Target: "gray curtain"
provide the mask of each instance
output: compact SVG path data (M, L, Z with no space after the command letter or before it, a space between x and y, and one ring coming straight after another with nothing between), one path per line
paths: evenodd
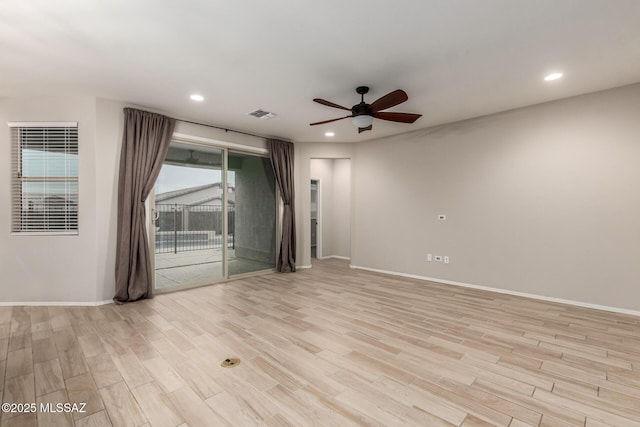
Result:
M152 274L150 256L145 224L146 216L144 203L155 183L167 153L175 125L174 119L157 114L125 107L124 112L124 127L119 176L118 190L116 280L116 290L114 301L119 303L152 297Z
M273 139L268 139L267 144L273 169L283 202L284 208L282 226L282 237L278 255L277 266L277 271L282 272L295 272L296 244L294 200L293 164L294 160L294 147L292 143Z

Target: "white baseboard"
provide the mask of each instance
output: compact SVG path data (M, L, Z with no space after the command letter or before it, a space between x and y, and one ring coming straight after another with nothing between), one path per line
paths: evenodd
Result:
M317 258L321 260L331 259L335 259L348 260L350 261L350 257L340 256L335 255L332 255L328 256Z
M74 302L52 301L39 301L17 302L0 302L0 306L98 306L113 303L113 300L103 300L105 301L89 302Z
M312 267L312 265L307 265L303 266L296 266L296 269L311 269Z
M640 311L594 304L577 301L539 295L521 292L466 283L417 275L384 270L354 265L350 264L350 268L410 278L440 283L450 285L511 295L552 302L569 305L606 311L635 316L640 317Z

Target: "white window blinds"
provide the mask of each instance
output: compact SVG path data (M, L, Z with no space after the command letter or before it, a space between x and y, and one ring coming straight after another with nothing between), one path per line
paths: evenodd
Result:
M78 135L76 122L23 122L8 124L11 129L12 159L12 233L54 233L77 234L78 230Z

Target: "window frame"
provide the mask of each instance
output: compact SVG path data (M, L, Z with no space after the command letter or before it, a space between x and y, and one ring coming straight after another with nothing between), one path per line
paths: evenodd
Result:
M79 151L78 122L7 122L10 129L11 159L11 202L10 206L11 212L10 230L12 235L70 235L75 236L79 235L80 222L79 203L79 168L80 164ZM65 164L62 172L43 174L43 176L23 176L22 171L25 146L31 142L28 134L23 134L23 131L40 132L44 135L48 132L57 133L65 137L61 140L64 148L60 152L64 154L75 154L77 158L75 170ZM75 184L75 192L68 192L65 188L65 195L72 195L73 199L64 198L62 210L62 222L48 215L60 204L44 191L42 204L44 213L42 217L36 219L26 216L23 209L24 197L24 183L41 183L45 187L55 183ZM60 149L60 141L42 137L40 141L44 147L50 144L54 147ZM43 172L53 162L43 157ZM70 202L75 205L75 218L69 211Z

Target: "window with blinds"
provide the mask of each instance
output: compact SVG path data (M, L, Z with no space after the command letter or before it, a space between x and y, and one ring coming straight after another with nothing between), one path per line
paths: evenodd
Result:
M35 233L78 234L78 135L76 122L23 122L8 124L11 129L12 159L12 233Z

